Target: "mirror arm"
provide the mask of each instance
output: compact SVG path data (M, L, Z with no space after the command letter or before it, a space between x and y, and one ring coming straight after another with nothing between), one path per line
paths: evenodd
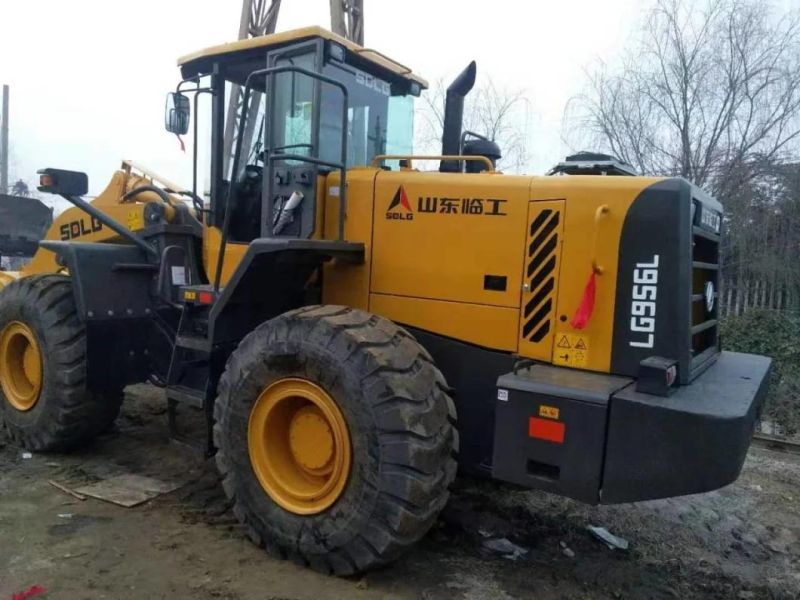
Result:
M195 208L198 212L198 218L202 221L203 217L202 212L204 208L202 202L198 202L197 186L198 140L198 103L200 94L207 93L213 96L217 91L212 87L201 87L200 80L200 75L179 81L175 89L175 94L180 95L184 95L184 93L194 93L193 103L194 105L193 136L193 150L192 165L193 169L192 182L192 198ZM193 88L186 88L187 84L194 84Z

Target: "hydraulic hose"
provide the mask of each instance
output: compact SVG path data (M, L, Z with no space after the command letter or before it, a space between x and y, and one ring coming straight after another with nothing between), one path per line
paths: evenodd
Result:
M141 193L148 191L156 193L164 203L172 207L173 203L167 192L163 190L163 189L153 185L142 185L124 194L121 200L126 201Z

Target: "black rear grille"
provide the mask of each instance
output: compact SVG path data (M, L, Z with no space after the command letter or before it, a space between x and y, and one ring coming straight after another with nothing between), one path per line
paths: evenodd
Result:
M692 378L706 367L718 352L719 330L719 288L720 280L719 257L720 240L719 236L697 226L692 227L692 289L690 315L691 373ZM708 297L713 293L713 305L710 311L708 308Z

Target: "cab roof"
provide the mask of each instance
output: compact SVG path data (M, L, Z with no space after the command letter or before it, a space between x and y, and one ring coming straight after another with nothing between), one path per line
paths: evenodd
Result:
M429 87L426 80L412 73L409 68L393 60L376 50L362 47L357 44L319 26L313 26L256 37L214 46L178 58L178 64L186 77L207 72L207 66L211 63L213 58L225 55L233 56L242 54L254 49L262 48L266 49L283 46L308 39L319 38L336 42L363 60L404 79L418 83L423 89Z

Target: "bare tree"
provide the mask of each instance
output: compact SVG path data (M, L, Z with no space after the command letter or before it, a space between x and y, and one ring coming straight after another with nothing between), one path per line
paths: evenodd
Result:
M570 102L566 119L608 150L638 168L642 173L679 175L705 187L721 197L760 174L769 165L787 157L797 146L800 136L800 21L797 14L778 15L759 0L657 0L642 29L640 39L625 52L620 69L612 69L602 65L590 73L589 91Z
M25 197L30 197L31 193L30 189L26 182L21 179L18 179L11 188L11 194L16 196Z
M587 92L571 101L565 118L574 133L586 135L589 142L636 166L644 174L682 176L714 193L726 206L722 309L736 315L752 308L797 309L800 297L800 267L785 258L800 249L800 237L797 232L800 154L800 13L777 13L770 5L758 0L655 0L636 41L624 51L618 67L602 65L590 72Z
M495 141L499 144L503 156L497 165L500 170L516 173L523 172L528 165L529 159L527 141L530 117L530 106L523 90L500 88L489 77L466 97L463 124L464 130L476 133ZM437 80L422 96L417 113L417 126L415 144L419 151L438 154L440 150L444 117L445 96L447 85L443 80Z

